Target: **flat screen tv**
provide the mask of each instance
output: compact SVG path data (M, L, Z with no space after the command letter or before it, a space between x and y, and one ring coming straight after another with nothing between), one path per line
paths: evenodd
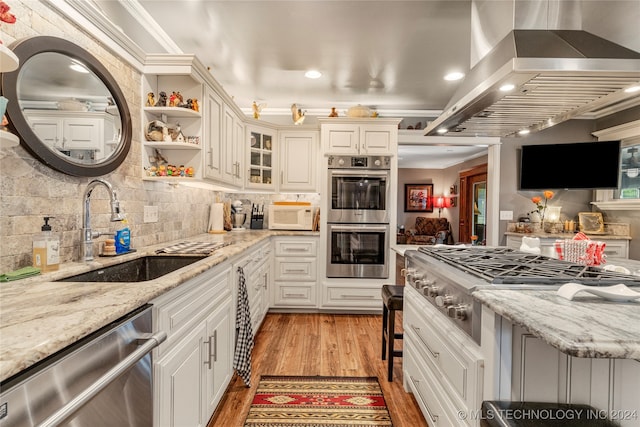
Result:
M610 189L617 188L619 184L620 154L620 141L599 141L593 142L538 145L522 145L520 167L520 190L568 189Z

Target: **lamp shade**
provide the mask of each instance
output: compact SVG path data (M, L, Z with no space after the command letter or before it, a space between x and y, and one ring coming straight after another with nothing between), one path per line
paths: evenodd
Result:
M435 196L433 200L433 206L440 209L442 208L446 208L450 206L450 201L447 197L441 196Z

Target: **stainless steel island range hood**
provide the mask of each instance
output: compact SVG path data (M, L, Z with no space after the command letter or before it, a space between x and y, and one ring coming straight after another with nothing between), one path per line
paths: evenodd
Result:
M640 53L582 30L538 29L513 29L482 58L465 78L442 114L425 128L425 135L435 135L446 129L449 135L472 136L512 136L524 129L534 132L587 113L595 119L640 104L640 92L628 92L624 90L640 84ZM504 90L506 85L513 85L511 90Z

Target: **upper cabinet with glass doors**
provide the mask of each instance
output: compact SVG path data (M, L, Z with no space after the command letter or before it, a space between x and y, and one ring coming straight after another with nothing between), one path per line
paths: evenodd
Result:
M245 187L254 189L271 190L275 190L275 178L274 174L275 162L275 146L277 139L277 134L276 130L264 127L258 127L251 125L247 126L248 143L246 151L247 157L248 172L246 176Z
M640 199L640 144L627 146L622 148L621 157L620 195L619 196L620 199Z

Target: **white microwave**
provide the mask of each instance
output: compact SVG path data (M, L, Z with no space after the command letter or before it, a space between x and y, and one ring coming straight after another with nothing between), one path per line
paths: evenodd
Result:
M313 226L313 217L316 208L310 205L269 205L268 215L269 229L292 230L312 230Z

